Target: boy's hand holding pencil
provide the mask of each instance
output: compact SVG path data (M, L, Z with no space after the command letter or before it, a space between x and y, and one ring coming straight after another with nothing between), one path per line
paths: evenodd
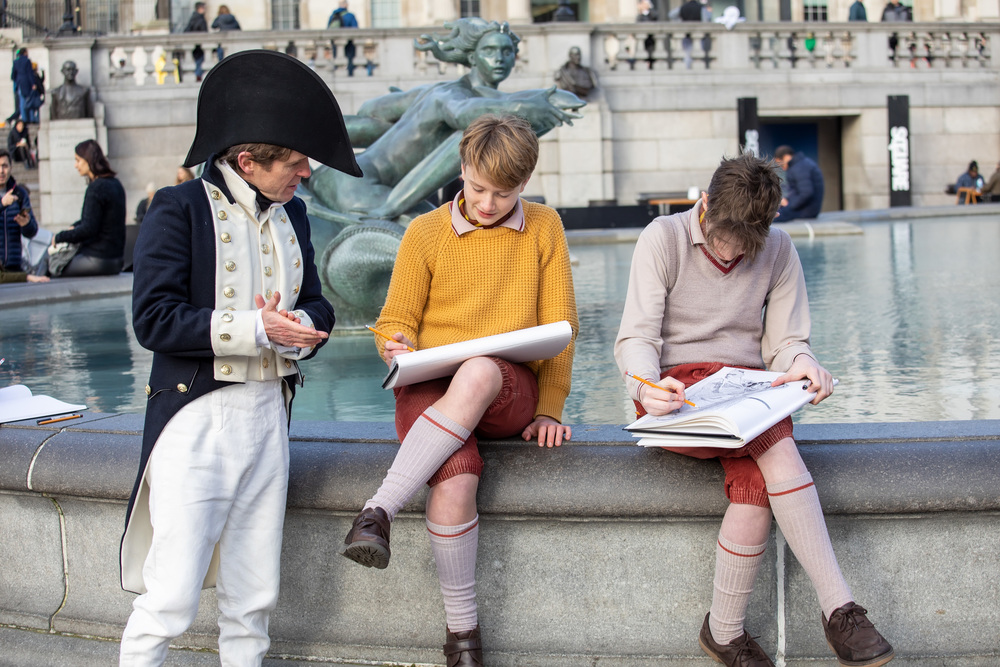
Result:
M391 364L392 358L399 354L407 352L414 352L415 348L410 340L400 332L396 333L391 337L369 325L365 325L365 327L386 341L383 356L387 364Z
M626 376L632 378L655 391L646 390L641 396L640 402L648 413L656 416L673 412L680 408L680 402L693 407L697 407L694 403L685 399L683 383L669 376L663 379L657 384L636 375L626 372Z

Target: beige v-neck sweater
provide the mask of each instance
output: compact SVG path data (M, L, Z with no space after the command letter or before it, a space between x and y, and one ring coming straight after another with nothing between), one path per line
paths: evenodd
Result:
M815 358L809 346L810 318L804 277L798 255L787 232L772 226L766 245L752 263L744 259L724 270L725 265L714 262L704 253L705 238L697 221L702 207L700 201L690 211L654 219L641 234L634 251L625 306L613 353L620 370L657 382L662 372L682 363L716 362L785 372L799 353ZM625 379L631 396L638 400L638 381Z

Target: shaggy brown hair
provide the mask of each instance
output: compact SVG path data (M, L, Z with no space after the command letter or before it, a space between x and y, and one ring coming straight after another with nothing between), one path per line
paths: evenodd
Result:
M462 164L472 167L492 184L505 189L513 189L528 180L536 165L539 151L537 137L528 121L518 116L483 115L466 127L459 149Z
M229 164L239 174L238 155L243 152L249 152L253 160L266 170L270 170L272 163L285 160L292 154L292 149L264 143L247 143L229 147L221 153L220 159Z
M765 244L782 196L780 180L772 161L746 153L733 158L724 158L713 175L708 188L708 205L705 211L703 231L710 247L716 237L740 248L747 261L752 261Z

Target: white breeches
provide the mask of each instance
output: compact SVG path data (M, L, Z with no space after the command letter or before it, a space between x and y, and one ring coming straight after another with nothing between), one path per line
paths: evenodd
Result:
M223 666L243 667L260 664L269 647L268 621L278 597L282 535L288 479L288 445L287 420L281 380L238 384L215 391L188 404L171 419L159 437L147 465L150 516L153 529L152 546L142 569L147 592L136 599L122 638L120 658L122 666L163 665L170 640L184 633L196 618L202 586L215 549L219 544L217 587L220 660Z

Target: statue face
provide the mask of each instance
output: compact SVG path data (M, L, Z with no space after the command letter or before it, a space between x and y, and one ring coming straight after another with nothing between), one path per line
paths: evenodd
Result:
M75 81L78 71L76 65L70 62L68 62L62 67L61 71L67 81Z
M494 32L488 34L480 40L470 60L472 67L476 70L483 82L494 87L509 76L513 68L516 54L513 43L508 35Z
M569 50L569 61L578 66L581 62L582 58L582 54L579 48L574 47Z

